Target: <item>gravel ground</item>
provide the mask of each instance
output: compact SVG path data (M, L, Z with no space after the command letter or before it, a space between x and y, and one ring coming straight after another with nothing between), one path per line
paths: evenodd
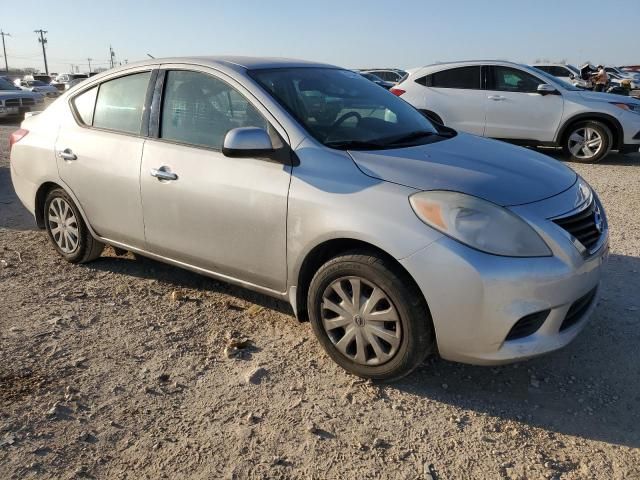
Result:
M310 325L297 322L286 304L134 255L118 256L109 249L98 262L74 267L58 257L14 195L9 176L7 136L17 125L0 123L0 479L39 478L241 478L538 479L640 479L640 334L638 328L640 321L640 155L612 156L603 165L571 165L597 189L608 211L611 228L611 258L607 268L602 299L590 324L570 347L542 358L501 368L472 367L431 359L405 380L391 385L375 385L348 375L331 362L313 338Z

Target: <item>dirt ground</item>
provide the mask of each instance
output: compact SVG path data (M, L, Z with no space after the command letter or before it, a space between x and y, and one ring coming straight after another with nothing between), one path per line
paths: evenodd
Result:
M603 295L592 321L576 341L562 351L535 360L499 368L473 367L431 359L405 380L391 385L373 385L346 374L325 355L314 339L309 325L297 322L286 304L134 255L118 257L109 249L98 262L74 267L60 259L14 195L9 172L7 136L17 124L0 123L0 478L219 479L308 479L640 479L640 155L612 156L602 165L571 165L598 190L610 216L611 256L604 281ZM234 340L244 348L226 348Z

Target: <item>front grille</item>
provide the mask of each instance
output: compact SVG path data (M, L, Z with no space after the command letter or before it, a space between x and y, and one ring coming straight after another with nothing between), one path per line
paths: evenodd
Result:
M590 205L586 208L578 213L567 217L559 218L552 220L579 241L585 248L590 249L598 242L602 234L604 227L604 220L596 203L593 199Z
M20 106L20 100L18 99L9 99L5 101L5 106L8 107L13 107Z
M35 105L35 99L31 98L22 98L22 105Z
M562 331L572 326L578 322L589 308L591 305L595 297L597 288L594 288L588 293L573 303L569 309L566 316L559 330Z
M505 340L513 340L526 337L536 332L542 325L550 313L550 310L543 311L528 315L518 320L509 332Z

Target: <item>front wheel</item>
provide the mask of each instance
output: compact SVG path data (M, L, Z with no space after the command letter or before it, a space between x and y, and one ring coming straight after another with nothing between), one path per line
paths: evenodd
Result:
M105 245L93 238L86 225L77 207L69 195L61 188L55 188L48 193L45 201L44 212L45 228L54 247L61 256L71 263L84 263L94 260L100 256Z
M308 308L310 320L315 334L330 357L347 371L363 378L386 381L398 379L410 373L434 350L434 337L430 315L420 292L408 275L398 267L379 255L355 252L341 255L330 260L321 267L312 279L308 296Z
M568 131L563 144L563 148L572 161L584 163L594 163L598 162L608 154L612 145L612 135L610 129L602 123L594 121L586 121L574 125Z

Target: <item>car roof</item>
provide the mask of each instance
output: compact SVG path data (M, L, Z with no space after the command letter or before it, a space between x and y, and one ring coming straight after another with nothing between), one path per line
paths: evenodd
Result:
M413 70L409 76L413 78L417 75L421 75L427 72L435 72L451 68L481 65L492 65L511 66L517 68L521 68L528 69L532 68L525 64L501 60L461 60L463 61L435 63Z
M229 56L187 56L183 57L174 57L150 59L134 63L130 63L125 66L129 67L134 66L154 65L168 63L183 63L215 67L222 66L236 70L245 70L279 68L312 67L324 67L339 68L335 66L323 63L294 59L274 57Z
M570 65L568 64L560 63L542 62L538 62L530 65L534 67L539 66L553 66L566 67L570 67Z

